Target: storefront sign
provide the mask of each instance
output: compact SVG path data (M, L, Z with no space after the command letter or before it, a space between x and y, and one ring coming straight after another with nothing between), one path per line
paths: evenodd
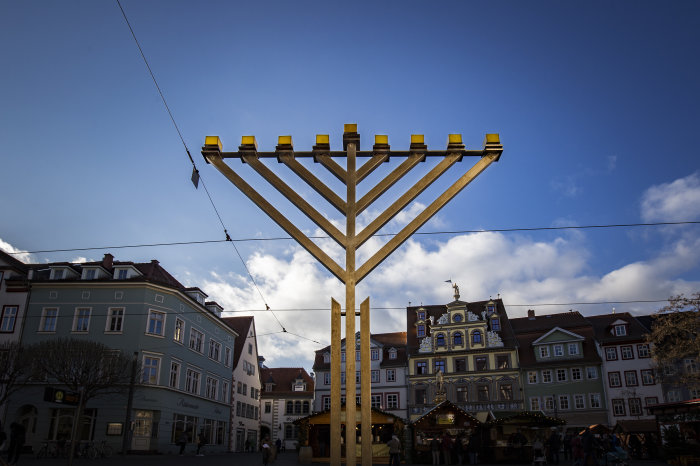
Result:
M452 413L447 413L445 414L440 414L436 415L436 423L440 425L450 425L455 423L455 415Z
M194 409L198 409L199 407L198 405L190 403L182 398L180 398L177 404L178 406L188 408Z
M44 397L44 401L59 403L69 405L78 405L80 397L78 393L74 392L67 391L63 389L59 389L52 387L45 387Z

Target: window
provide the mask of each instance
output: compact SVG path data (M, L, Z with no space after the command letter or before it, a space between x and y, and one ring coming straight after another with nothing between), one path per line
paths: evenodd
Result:
M488 401L490 400L489 393L489 386L484 384L479 384L477 387L477 397L478 401Z
M189 348L200 353L203 353L204 334L196 329L192 328L191 327L190 334Z
M326 411L330 410L330 397L328 396L323 396L322 401L322 408L325 412Z
M564 355L563 345L559 344L557 344L553 346L554 357L560 357Z
M146 333L152 335L164 336L165 313L158 311L153 310L149 310L148 320L147 325L147 329Z
M174 334L173 339L177 342L182 344L184 341L185 324L184 320L180 318L176 318Z
M580 394L575 394L574 397L574 408L577 409L585 409L585 399L584 395Z
M658 397L646 397L645 400L645 405L648 406L652 406L658 404Z
M639 398L630 398L628 400L629 414L632 416L638 416L642 415L642 410L641 399Z
M143 360L142 383L147 384L154 384L154 385L158 383L158 371L160 360L159 358L150 356L144 356Z
M540 401L538 397L531 397L530 400L530 410L533 411L537 411L541 409L540 406Z
M362 360L361 359L361 353L360 351L356 351L356 356L355 360L358 361Z
M633 359L634 355L633 350L631 345L620 346L621 359L626 360Z
M549 395L544 397L544 409L547 411L553 411L555 408L555 401L554 396Z
M463 372L467 370L466 358L456 358L458 359L454 359L454 368L455 372Z
M590 408L597 408L597 409L601 408L601 395L598 393L590 393L589 396L589 404Z
M500 325L500 321L498 317L493 317L491 320L491 327L492 331L500 331L501 329Z
M528 383L531 384L536 384L538 381L538 375L537 371L529 371L528 374Z
M649 369L643 369L645 370L641 370L641 374L642 384L645 385L652 385L655 383L653 374L653 370Z
M569 355L578 355L579 353L578 348L578 344L576 343L569 343L568 346L568 351Z
M445 340L445 335L441 333L438 333L436 337L436 346L439 347L444 346L446 345Z
M298 432L299 426L292 424L285 424L285 440L296 440L298 437Z
M0 332L5 332L7 333L14 332L15 324L18 310L18 306L4 306L2 311L2 315L0 319ZM1 281L1 274L0 279Z
M617 354L617 348L615 347L606 347L605 350L606 360L610 361L611 360L616 360L618 359Z
M424 321L426 317L426 313L423 311L418 311L417 314L417 320L420 321Z
M374 348L370 350L370 352L371 360L375 361L379 360L379 350L375 348Z
M416 388L414 391L414 395L415 403L421 405L426 403L426 389L424 388Z
M123 329L124 308L109 308L108 313L105 332L113 333L121 333Z
M540 358L548 358L549 356L549 347L547 346L540 346L539 349Z
M212 339L210 339L209 344L209 358L219 362L220 359L221 347L220 343Z
M213 400L217 400L218 390L218 380L211 377L207 377L206 382L206 397Z
M551 383L552 381L552 374L551 370L542 370L542 382L545 383Z
M330 354L328 353L324 353L323 356L323 362L326 363L330 363Z
M445 360L435 360L434 372L437 373L439 369L443 374L447 371L445 371Z
M380 371L378 370L371 370L371 382L374 383L379 383L380 381Z
M569 395L559 395L559 409L562 410L568 410L569 408Z
M698 372L698 366L694 358L687 358L685 359L684 360L684 368L686 373L693 373Z
M417 361L416 364L416 374L419 375L427 374L427 362L425 361Z
M248 346L248 354L252 355L253 351L253 347L252 343L249 343Z
M508 400L512 400L513 398L513 389L512 384L504 384L500 385L500 394L501 400L507 401Z
M76 308L74 319L73 328L73 332L88 332L90 320L91 312L91 308Z
M358 371L356 371L356 383L359 384L361 383L361 373L358 369Z
M340 377L341 381L341 384L345 384L346 380L346 375L345 371L341 371Z
M324 381L324 385L329 385L330 383L330 376L331 374L325 371L323 379Z
M466 386L457 386L456 389L456 396L457 402L467 402L468 400L468 387Z
M620 372L616 371L614 372L609 372L608 375L609 382L609 386L614 388L617 387L621 387L621 383Z
M388 394L386 395L387 403L387 409L398 409L399 407L399 401L398 394Z
M294 405L293 401L287 401L286 404L286 414L289 415L294 413Z
M622 399L614 399L610 401L612 401L612 405L613 411L614 416L625 416L626 413L624 400Z
M64 278L64 270L62 269L54 269L53 271L52 269L53 279L55 280L59 280Z
M496 364L498 369L506 369L510 368L509 357L508 355L496 355Z
M171 361L171 365L169 379L169 387L177 389L179 388L179 380L180 376L181 364L175 361Z
M119 271L118 269L118 274L117 279L122 280L124 280L128 278L128 270L126 269L120 269Z
M626 336L627 334L627 332L626 325L616 325L615 324L614 329L615 336Z
M87 269L85 272L85 279L88 280L94 280L96 277L96 270L94 269Z
M232 361L232 355L231 348L227 347L225 347L224 352L224 362L225 366L229 367L231 365Z
M675 389L673 390L669 390L666 395L667 399L667 402L677 402L681 401L681 394L680 390Z
M371 397L371 407L374 408L381 409L381 401L382 395L380 394L372 394Z
M294 414L302 414L302 405L301 401L298 400L294 402Z
M426 333L425 329L425 325L421 324L417 325L417 337L425 337Z
M56 328L58 312L58 308L44 308L42 312L42 318L40 323L39 332L55 332Z
M395 382L396 380L396 373L395 369L387 369L386 372L386 381L389 382Z
M478 330L474 330L472 333L472 345L481 344L482 342L482 335L480 331Z
M393 349L393 348L389 350L389 359L391 360L395 360L397 357L397 353L396 349Z
M571 380L574 381L581 381L582 379L582 372L581 368L572 368L571 371Z
M597 379L598 377L598 372L597 367L587 367L586 370L587 375L587 379Z
M637 373L636 371L626 371L624 372L625 380L625 385L628 386L638 386Z
M638 358L648 358L652 355L650 355L649 345L647 344L638 344L637 347Z
M455 332L453 336L453 342L455 346L462 346L463 344L463 334L460 332Z
M557 369L556 372L557 382L565 382L567 379L567 370L565 369L559 368L561 369Z
M343 350L341 353L341 362L345 362L346 360L345 352Z

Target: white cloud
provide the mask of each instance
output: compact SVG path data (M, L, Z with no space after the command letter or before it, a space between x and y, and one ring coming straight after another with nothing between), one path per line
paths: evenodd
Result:
M17 253L22 250L16 248L9 243L5 241L0 238L0 249L7 253ZM11 254L14 258L22 262L27 263L31 263L35 261L34 257L28 253L22 252L18 254Z
M695 220L700 220L700 175L696 172L686 177L678 179L672 182L653 186L646 191L642 197L641 208L642 218L648 222L662 221L663 222Z

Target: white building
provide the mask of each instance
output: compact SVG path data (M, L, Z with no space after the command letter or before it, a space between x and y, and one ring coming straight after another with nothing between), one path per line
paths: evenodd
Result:
M303 368L260 368L262 387L261 402L262 408L261 421L262 425L261 431L268 429L270 439L274 444L278 438L285 449L295 449L298 436L298 426L292 423L298 419L309 415L313 406L314 388L314 381Z
M242 317L226 317L222 319L241 336L235 340L232 397L232 408L230 438L230 450L235 452L256 451L260 440L260 395L261 391L260 374L257 366L258 352L254 319L251 315Z
M644 338L646 330L630 313L614 313L587 317L595 329L597 346L603 362L603 378L608 404L608 425L624 424L626 431L641 431L645 424L637 421L653 420L654 416L649 415L645 407L664 402L661 385L655 380L650 349Z
M371 376L371 406L390 413L403 419L407 418L408 408L407 385L406 375L407 371L406 338L406 332L392 332L394 333L372 334L370 340ZM318 412L330 409L330 345L316 352L313 369L316 375L314 403L314 411ZM341 340L341 404L345 403L345 363L346 353L356 358L356 377L358 392L356 396L358 405L360 404L360 352L359 348L360 334L358 331L355 336L355 348L346 349L346 339Z

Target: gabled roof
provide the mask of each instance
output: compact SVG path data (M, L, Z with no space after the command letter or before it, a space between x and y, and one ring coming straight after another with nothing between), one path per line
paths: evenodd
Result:
M541 344L546 343L552 343L548 341L545 342L544 340L551 335L558 332L563 333L569 337L565 340L560 341L582 340L586 339L580 335L557 326L553 328L532 342L533 345Z
M234 329L239 336L235 339L234 346L234 354L233 365L234 369L237 368L240 357L246 346L245 346L248 341L248 336L252 323L253 325L254 316L239 316L237 317L222 317L222 321L227 324L230 328ZM254 337L251 343L255 343Z
M596 337L602 344L612 344L630 341L639 341L644 339L644 335L649 331L633 316L627 312L616 313L592 316L585 318L594 326ZM627 324L627 335L623 336L617 336L610 332L614 325L619 325L623 322Z
M477 427L483 423L473 416L473 415L462 409L457 405L448 400L444 400L436 405L411 423L414 425L417 424L427 417L431 416L440 411L448 409L454 409L460 414L466 417Z
M0 261L5 263L19 272L24 273L28 270L28 266L11 255L6 253L0 248Z
M388 333L371 334L370 339L381 347L383 352L381 367L405 366L407 360L406 345L406 332L392 332ZM330 370L330 363L324 362L323 353L330 353L331 346L327 346L315 351L315 358L313 368L314 371L321 371ZM391 348L397 349L397 359L390 360L388 354ZM346 338L341 339L341 347L345 346Z
M260 374L262 386L261 397L275 397L281 395L294 395L307 397L313 396L314 388L314 381L304 368L298 367L292 367L288 368L260 368ZM292 387L294 383L300 376L306 384L306 391L293 391ZM270 383L274 384L271 391L268 391L266 385Z

